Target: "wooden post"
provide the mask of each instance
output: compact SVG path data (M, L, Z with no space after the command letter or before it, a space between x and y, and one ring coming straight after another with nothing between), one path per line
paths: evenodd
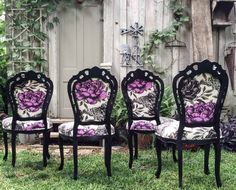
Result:
M192 22L192 35L193 55L193 60L194 62L199 61L201 61L205 59L210 59L208 60L214 61L213 51L213 47L212 30L211 17L210 0L192 0L191 3L191 10L192 16L191 14Z

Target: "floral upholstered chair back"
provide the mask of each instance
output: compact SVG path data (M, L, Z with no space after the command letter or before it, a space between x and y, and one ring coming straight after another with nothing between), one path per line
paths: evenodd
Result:
M215 123L219 119L224 100L227 90L228 82L228 78L226 73L219 64L210 62L206 60L200 63L195 63L189 66L176 77L175 77L174 82L175 84L178 77L179 81L179 85L174 90L175 97L179 100L177 104L180 114L186 124L206 124Z
M117 90L117 81L107 70L101 69L97 67L93 67L92 69L86 69L82 71L77 75L71 78L68 84L68 91L73 110L74 112L75 118L79 119L79 122L83 123L90 122L105 122L106 118L110 118L112 106L114 102Z
M41 73L36 73L33 71L29 71L27 72L22 72L18 74L8 81L8 95L11 106L12 106L13 114L14 115L20 118L41 118L45 116L46 118L47 111L52 94L53 90L53 85L51 80Z
M151 72L143 70L138 69L135 71L133 71L127 74L127 76L123 79L122 84L122 90L128 109L129 114L132 118L137 119L141 118L143 119L147 118L151 118L155 119L156 113L159 116L160 103L163 95L164 84L160 78L152 74Z

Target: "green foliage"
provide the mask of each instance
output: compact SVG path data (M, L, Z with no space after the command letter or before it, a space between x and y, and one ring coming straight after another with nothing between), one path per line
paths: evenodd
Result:
M7 61L6 48L4 40L5 30L5 22L4 18L1 17L0 22L0 86L5 86L5 84L7 77ZM2 93L0 89L0 113L3 110L4 104L2 96ZM0 15L3 15L4 11L4 1L2 0L0 0Z
M169 8L172 10L173 14L175 20L173 21L171 25L161 31L155 30L149 37L149 41L144 45L142 55L143 60L145 65L150 65L152 70L157 73L159 74L163 74L163 71L160 71L160 69L154 62L154 56L155 58L154 51L155 47L157 47L161 44L166 42L169 40L173 39L176 35L178 31L179 28L189 21L189 17L186 14L184 8L181 4L181 1L177 0L170 0Z
M118 127L125 124L128 120L128 113L124 99L124 98L121 92L119 91L117 95L115 103L113 108L112 115L112 119L114 120L116 128L117 127Z
M172 152L163 150L162 155L163 164L160 178L156 180L155 173L157 166L156 152L152 149L147 151L139 151L139 159L134 162L132 171L128 167L128 163L129 155L127 151L121 152L112 152L111 168L112 170L112 177L107 177L103 154L101 152L93 151L92 155L83 156L79 156L78 161L78 174L79 178L76 182L73 178L73 163L72 150L65 158L65 163L63 171L58 170L60 160L58 155L52 154L51 158L47 167L43 168L42 157L42 152L38 153L34 153L29 151L17 151L17 159L15 168L12 167L10 154L7 162L3 161L3 154L1 150L0 155L0 189L3 190L122 190L171 190L178 190L178 165L172 161ZM183 151L184 162L183 173L183 190L218 190L215 183L214 168L214 151L212 148L209 159L210 175L205 175L203 171L203 163L204 151L191 152L189 151ZM235 166L236 158L235 153L222 151L221 168L221 175L223 186L219 189L226 190L234 190L236 186L236 182L235 178L236 174Z
M117 127L119 127L125 124L128 120L128 113L124 99L124 98L121 92L118 92L116 99L115 104L112 111L112 119L114 120L116 128ZM163 99L162 99L160 111L160 115L164 117L171 117L173 113L175 103L171 88L170 87L166 87L164 90L164 92Z
M13 70L9 70L8 75L12 75L16 72L33 69L42 71L46 70L47 61L45 58L45 50L46 44L48 37L44 28L46 26L47 29L53 29L54 25L59 23L59 18L51 16L58 9L58 5L66 7L72 5L76 4L76 0L24 0L14 1L6 0L6 10L8 17L7 27L10 32L6 35L7 39L7 46L9 49L8 53L10 58L9 64L15 65Z
M173 115L173 111L175 111L174 106L175 108L175 103L172 91L170 87L166 87L164 91L163 99L162 99L160 111L160 115L164 117L171 117Z

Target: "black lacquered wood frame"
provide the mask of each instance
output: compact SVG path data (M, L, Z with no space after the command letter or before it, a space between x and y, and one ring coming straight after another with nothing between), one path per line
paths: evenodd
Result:
M47 122L47 113L49 105L53 92L53 84L51 80L42 73L38 72L35 72L31 70L32 71L25 72L21 72L17 74L13 77L8 80L6 84L7 102L10 104L12 112L13 117L12 122L12 128L11 130L3 129L3 135L4 139L5 151L4 160L7 160L8 154L8 150L7 133L11 133L12 137L11 139L12 149L12 163L13 167L15 166L16 158L16 135L19 134L36 134L43 133L43 164L46 168L47 164L47 161L50 157L48 150L49 141L50 135L50 129L48 129ZM18 111L18 106L16 98L14 94L14 89L15 89L17 85L22 85L22 84L27 82L28 81L35 81L40 84L44 84L44 85L46 89L46 96L43 103L42 108L42 113L36 117L22 117L18 114L17 109ZM17 121L33 121L31 120L35 121L42 120L44 125L44 129L40 130L25 131L15 130Z
M162 99L164 92L164 84L161 78L160 77L155 75L151 72L150 71L137 69L137 70L129 72L126 76L122 81L121 85L122 91L127 108L128 112L128 136L129 152L130 156L129 161L129 168L132 168L133 160L133 158L136 159L138 158L138 138L137 133L149 134L153 134L154 132L155 131L139 130L131 130L130 128L134 120L156 120L156 124L160 124L160 116L159 118L160 107ZM128 93L128 85L134 82L137 78L138 79L148 82L153 82L155 86L157 91L156 96L154 108L154 116L146 117L138 117L134 116L132 106L132 100L129 98ZM135 153L133 156L133 142L134 140Z
M217 186L221 187L220 170L221 149L220 142L220 129L219 125L221 112L226 95L228 87L228 77L226 71L222 69L221 65L215 62L211 62L208 60L203 61L194 63L188 66L184 70L179 72L173 79L173 91L178 112L180 120L176 140L164 138L160 136L156 136L156 147L158 162L158 167L156 173L156 177L159 178L161 171L162 164L161 163L161 148L159 148L163 142L176 144L178 148L178 159L179 181L179 187L182 188L182 177L183 173L182 168L182 157L183 143L190 144L204 145L205 149L204 162L204 173L209 175L209 166L208 168L210 145L212 144L214 145L215 153L215 174ZM188 123L186 121L185 115L185 111L184 98L182 94L181 89L183 89L184 81L187 79L193 79L194 77L204 73L211 74L214 78L218 79L220 84L219 94L218 95L214 113L212 120L208 122ZM213 127L216 132L216 138L212 139L194 140L183 140L182 138L185 127Z
M73 141L73 147L74 169L74 179L77 179L78 175L78 155L77 157L78 139L89 141L94 141L96 140L105 139L105 164L107 171L107 175L111 177L111 149L112 145L111 122L111 115L117 92L118 84L116 79L110 72L105 69L103 69L96 67L89 69L85 69L81 71L76 75L71 78L68 83L67 88L68 93L73 112L74 116L73 138L65 135L59 134L59 143L61 159L61 163L59 169L62 170L64 166L63 140L69 140ZM102 121L81 121L80 118L81 113L80 112L78 103L76 97L75 90L75 86L77 83L81 83L89 80L93 78L101 79L104 82L108 84L110 89L110 95L107 104L104 120ZM77 125L105 125L106 129L107 129L108 135L100 136L93 136L77 137Z

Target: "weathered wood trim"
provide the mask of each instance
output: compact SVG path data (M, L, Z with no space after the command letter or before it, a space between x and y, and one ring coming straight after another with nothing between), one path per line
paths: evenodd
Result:
M49 113L50 117L57 118L59 115L59 103L58 105L59 97L59 54L59 31L58 26L54 26L54 29L48 31L48 35L49 39L48 49L49 71L49 76L52 81L53 81L54 87L53 95L51 101L49 109Z

